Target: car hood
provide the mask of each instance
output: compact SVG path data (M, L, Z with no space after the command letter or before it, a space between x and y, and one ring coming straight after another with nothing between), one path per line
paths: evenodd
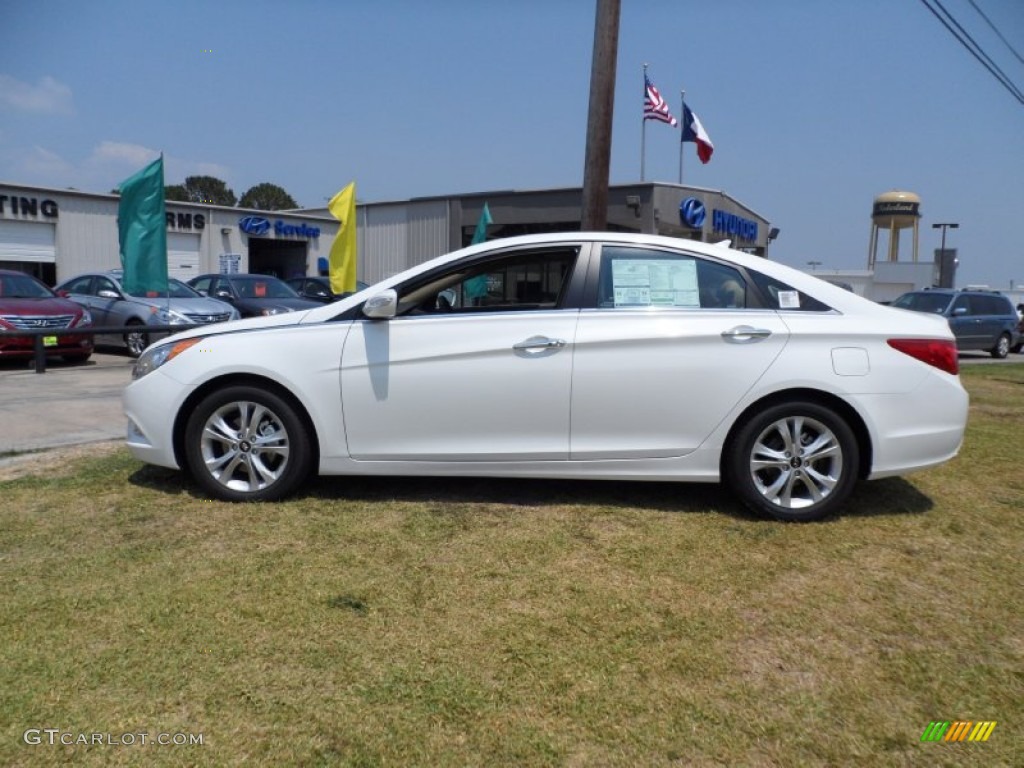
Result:
M224 333L231 333L287 326L298 325L306 313L301 311L276 315L255 317L198 327L177 333L168 339L179 340L189 338L214 335Z
M216 314L229 313L233 310L230 305L219 300L208 297L182 298L171 298L169 305L167 299L140 297L132 297L133 302L159 309L163 309L169 306L170 310L180 314Z
M0 298L0 315L43 315L48 316L69 314L77 316L81 313L81 306L69 300L58 297L50 298Z

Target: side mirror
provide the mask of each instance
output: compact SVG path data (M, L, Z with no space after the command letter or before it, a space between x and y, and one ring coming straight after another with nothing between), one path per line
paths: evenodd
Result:
M966 307L958 307L953 309L952 316L957 317L966 315L968 311Z
M111 299L119 299L121 298L118 293L112 290L108 289L102 289L98 291L98 296L102 298Z
M224 299L231 299L231 293L226 290L218 290L215 295L217 298Z
M398 305L398 297L395 289L389 289L368 299L363 306L362 311L365 316L372 319L390 319L395 317Z

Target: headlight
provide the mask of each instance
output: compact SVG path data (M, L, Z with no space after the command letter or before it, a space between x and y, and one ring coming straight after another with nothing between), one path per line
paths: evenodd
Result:
M83 309L82 314L79 320L73 325L80 327L90 325L92 324L92 318L90 312L87 310Z
M132 378L137 380L154 371L203 339L205 337L193 337L181 341L153 346L149 347L136 361L133 367Z
M269 307L261 310L261 315L266 316L279 314L286 313L293 311L291 308L285 307Z
M191 324L190 320L182 314L166 308L157 308L154 314L160 324L170 325L179 324Z

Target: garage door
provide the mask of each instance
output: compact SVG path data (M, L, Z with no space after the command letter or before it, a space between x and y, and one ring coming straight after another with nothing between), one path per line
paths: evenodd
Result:
M55 263L55 225L51 223L23 221L0 220L0 261L11 261Z
M199 264L200 234L168 232L167 237L168 261L168 276L187 281L200 275Z

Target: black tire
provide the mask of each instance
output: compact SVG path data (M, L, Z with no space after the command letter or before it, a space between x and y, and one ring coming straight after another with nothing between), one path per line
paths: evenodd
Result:
M140 328L144 325L138 320L130 320L126 325L133 328L124 334L124 341L128 349L129 354L135 358L139 357L150 342L149 335L141 330L136 330L136 327Z
M848 423L833 411L818 404L804 401L793 401L774 405L752 416L734 435L727 446L723 468L726 480L746 505L757 512L783 521L806 522L822 519L837 512L847 501L857 482L860 458L857 439Z
M1000 336L995 346L990 351L990 355L996 359L1005 359L1010 351L1011 341L1009 334L1003 333Z
M69 364L83 364L91 358L91 351L90 353L80 354L65 354L61 355L62 359Z
M292 492L309 475L311 455L310 435L303 421L289 402L275 393L251 386L238 385L215 391L202 400L190 416L185 429L184 451L187 465L195 481L213 497L230 501L268 501L280 499Z

